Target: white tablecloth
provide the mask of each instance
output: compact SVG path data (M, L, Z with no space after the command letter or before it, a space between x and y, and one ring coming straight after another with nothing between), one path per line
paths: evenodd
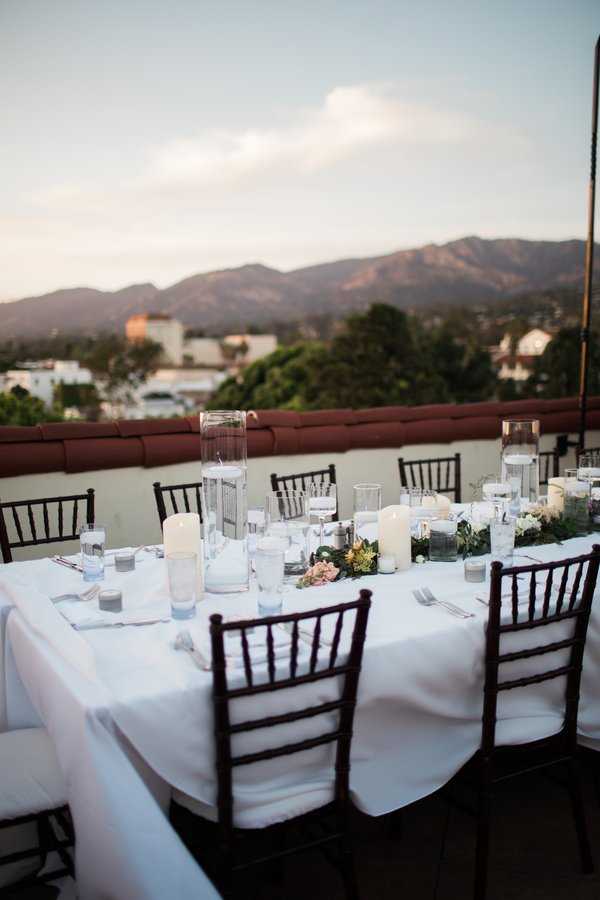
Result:
M8 633L15 662L36 708L55 740L63 766L85 815L78 823L78 852L89 866L98 846L94 820L99 804L101 825L116 827L124 848L140 844L140 835L120 822L121 810L132 810L128 799L145 782L152 785L151 772L159 776L158 784L173 786L201 803L208 814L214 811L214 790L210 674L199 669L188 655L173 649L178 623L77 633L68 627L70 665L60 658L52 609L36 622L27 599L36 591L48 594L82 583L79 575L42 561L11 564L0 569L0 591L21 607L8 620ZM374 591L361 676L352 755L351 786L354 801L363 811L377 816L427 795L446 782L479 746L482 698L484 631L488 608L475 598L490 585L466 583L461 559L455 563L414 564L408 572L370 577L300 590L290 587L284 595L284 610L308 609L355 598L362 585ZM248 782L237 812L243 822L259 824L277 817L281 809L298 809L330 788L325 773L313 768L309 782L286 770L285 764L272 770L268 788L259 795ZM600 749L600 611L593 609L585 660L579 724L582 741ZM161 601L163 561L146 559L131 573L111 573L108 583L122 588L125 608L138 610ZM257 596L252 588L248 593L223 596L207 595L198 607L198 617L186 624L199 643L207 648L207 624L209 613L255 615ZM471 619L456 619L440 608L418 606L410 590L424 585L475 614ZM550 730L552 699L540 710L517 709L507 726L516 736L523 729ZM536 559L564 558L588 551L596 537L530 549ZM107 877L105 865L91 870L85 896L95 897L95 878ZM121 751L115 780L106 765L117 750ZM120 896L160 896L139 891ZM131 747L137 748L132 760L125 759ZM119 860L125 870L131 859ZM141 890L150 890L150 878Z

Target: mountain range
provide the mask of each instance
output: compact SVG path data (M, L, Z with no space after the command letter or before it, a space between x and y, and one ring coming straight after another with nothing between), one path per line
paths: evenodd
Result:
M123 331L126 320L134 314L156 312L170 314L188 328L202 329L208 334L245 331L251 325L267 330L272 323L298 321L325 313L339 319L381 301L410 312L436 304L479 304L499 299L507 299L534 291L585 288L586 243L580 240L556 242L515 239L487 240L472 236L440 245L432 244L373 258L340 260L283 273L259 263L196 275L161 290L150 284L133 285L111 293L81 286L0 304L0 331L1 339L38 337L56 331L73 334ZM595 253L594 284L600 273L600 261Z

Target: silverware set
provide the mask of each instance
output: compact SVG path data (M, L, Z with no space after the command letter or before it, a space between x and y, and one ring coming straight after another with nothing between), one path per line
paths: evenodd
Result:
M208 671L212 668L211 664L196 646L190 633L187 629L182 629L177 635L175 642L176 649L188 652L192 657L195 663L203 670Z
M439 600L435 597L429 588L425 587L420 589L413 589L413 593L418 603L424 606L430 606L435 605L439 606L455 617L462 618L469 618L475 615L465 611L449 601Z
M95 584L87 590L81 593L72 592L54 596L49 598L53 603L57 603L61 601L70 599L77 601L88 601L94 598L100 591L100 584Z

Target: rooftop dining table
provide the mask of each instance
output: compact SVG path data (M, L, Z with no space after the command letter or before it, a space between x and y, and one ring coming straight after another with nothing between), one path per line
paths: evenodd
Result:
M198 667L189 655L175 650L175 639L181 624L174 620L145 626L75 630L65 616L83 621L98 602L51 604L49 596L83 587L81 576L46 559L0 566L0 601L5 629L5 717L8 728L43 722L55 745L66 778L76 831L77 890L81 898L211 897L205 877L172 830L164 813L173 793L184 795L208 817L215 817L214 753L212 744L211 673ZM297 590L292 584L283 595L284 611L306 610L354 599L362 586L373 591L356 711L350 776L353 800L360 810L375 817L414 802L444 785L472 755L480 743L484 645L490 557L484 555L488 575L484 583L465 582L463 561L414 563L408 571L341 581ZM239 824L263 825L304 809L330 794L326 750L320 760L305 772L280 759L258 792L250 776L242 780L236 813ZM132 573L106 569L104 587L119 587L123 593L123 619L169 615L164 583L164 561L143 553ZM590 620L581 691L579 734L582 743L600 750L600 609L596 602ZM253 617L257 612L257 589L253 582L248 592L225 595L207 594L197 606L197 617L184 623L200 648L209 655L208 618L215 610L227 616ZM509 741L554 730L558 719L552 690L534 710L514 703L501 714L499 726ZM515 551L515 564L566 558L589 551L598 538L594 535ZM440 607L419 606L411 591L426 585L438 596L473 614L468 618L456 618Z

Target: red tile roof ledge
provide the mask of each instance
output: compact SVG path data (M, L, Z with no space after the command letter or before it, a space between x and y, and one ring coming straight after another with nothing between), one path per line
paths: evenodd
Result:
M511 403L440 404L417 407L384 407L369 409L334 409L300 413L282 410L252 410L248 412L248 457L264 457L297 454L344 452L358 449L401 448L410 445L496 439L500 436L502 418L539 418L542 435L557 434L577 435L579 428L579 397L556 400L527 400ZM194 416L180 419L122 420L104 423L49 423L32 426L0 426L0 478L54 472L74 473L137 466L148 468L200 460L199 418ZM600 396L586 400L586 427L590 430L600 430Z

